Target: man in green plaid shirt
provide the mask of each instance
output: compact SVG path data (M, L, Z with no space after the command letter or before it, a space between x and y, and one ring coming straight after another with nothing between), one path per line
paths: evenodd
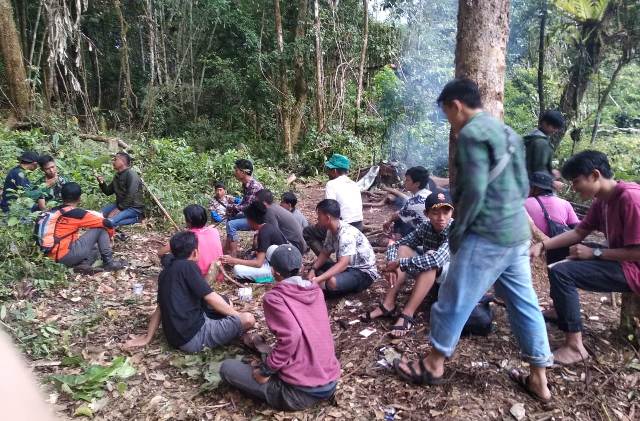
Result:
M437 101L459 138L455 162L457 177L454 199L457 215L449 240L452 255L447 277L441 284L437 301L431 308L431 325L430 340L433 350L423 359L413 362L397 359L393 362L395 370L404 379L418 383L438 384L442 382L445 360L453 355L466 321L480 299L495 283L495 291L505 302L513 334L518 341L522 356L530 365L530 375L513 370L508 375L527 392L543 402L552 399L546 380L546 368L554 362L550 351L545 323L539 308L537 297L532 285L529 256L529 226L523 203L529 190L522 140L507 126L483 112L480 92L475 82L467 79L456 79L446 84Z

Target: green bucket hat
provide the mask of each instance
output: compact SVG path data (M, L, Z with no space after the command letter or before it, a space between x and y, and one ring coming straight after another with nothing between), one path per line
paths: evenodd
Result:
M333 154L329 159L329 160L325 162L325 167L329 169L340 169L349 170L350 166L350 161L346 156L338 154Z

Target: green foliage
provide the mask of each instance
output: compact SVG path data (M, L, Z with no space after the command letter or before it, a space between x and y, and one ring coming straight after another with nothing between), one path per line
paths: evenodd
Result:
M110 365L106 366L96 365L83 366L84 371L80 374L74 375L52 375L49 378L61 391L69 395L75 400L82 400L90 402L95 398L99 398L104 395L104 391L107 381L117 381L117 390L122 394L126 389L126 383L122 382L136 373L135 369L128 358L118 356L113 359Z
M199 393L217 388L221 381L220 372L221 363L226 359L235 358L240 360L243 356L230 353L229 350L216 349L212 350L209 349L205 351L197 354L187 354L177 356L170 361L171 365L179 369L181 374L193 379L201 379L205 381L200 387Z
M573 19L579 22L597 22L601 20L611 0L554 0L553 2L556 7L567 14Z
M18 343L25 353L35 359L42 358L51 358L56 355L64 354L68 350L70 335L67 331L62 332L56 323L42 322L38 319L36 310L30 302L21 301L14 304L3 304L0 308L0 320L6 321Z

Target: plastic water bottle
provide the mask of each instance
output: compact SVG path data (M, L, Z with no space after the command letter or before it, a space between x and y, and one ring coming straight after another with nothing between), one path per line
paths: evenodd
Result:
M215 222L221 222L223 219L223 217L214 210L211 210L210 212L212 220Z
M388 407L384 409L384 421L394 421L396 412L395 408L391 406Z

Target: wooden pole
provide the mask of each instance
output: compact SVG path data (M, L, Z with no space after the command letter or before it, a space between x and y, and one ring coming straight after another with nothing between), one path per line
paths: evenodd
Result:
M181 230L181 229L172 218L160 201L156 196L149 188L147 184L145 182L141 176L141 181L143 185L149 193L151 196L153 200L158 206L164 215L173 225L178 231Z

